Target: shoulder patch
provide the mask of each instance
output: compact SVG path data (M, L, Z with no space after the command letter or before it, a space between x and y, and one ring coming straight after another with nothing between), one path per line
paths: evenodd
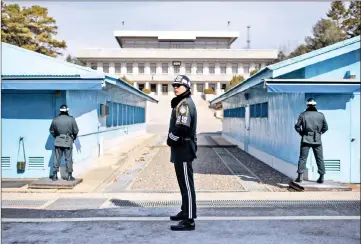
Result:
M179 114L185 114L187 110L186 109L184 105L183 104L180 108L179 112L181 113Z

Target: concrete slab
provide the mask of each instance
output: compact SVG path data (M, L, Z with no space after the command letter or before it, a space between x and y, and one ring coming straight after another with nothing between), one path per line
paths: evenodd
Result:
M82 178L77 178L73 181L68 181L61 178L60 177L57 181L53 181L52 179L45 177L43 178L42 178L33 182L29 183L28 188L33 189L71 189L83 181Z
M300 183L292 181L289 185L292 189L294 189L298 191L351 191L352 189L345 184L340 183L331 181L325 181L325 182L321 184L314 181L304 181Z

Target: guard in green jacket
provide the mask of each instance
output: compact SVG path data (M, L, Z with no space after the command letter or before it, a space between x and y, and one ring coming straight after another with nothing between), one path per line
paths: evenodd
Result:
M172 83L176 97L172 99L171 104L172 110L167 140L167 144L171 149L171 156L170 161L174 164L176 174L182 197L182 203L181 210L177 215L169 217L171 220L180 221L177 225L171 225L172 230L195 230L196 206L196 198L194 185L192 161L196 158L197 146L196 132L197 126L197 112L196 107L191 97L191 90L190 92L191 83L188 77L183 75L178 75Z
M68 174L67 180L71 181L76 179L72 176L73 168L73 164L72 155L73 143L77 137L79 130L75 118L68 114L69 109L68 109L67 105L61 105L60 112L59 116L55 117L52 122L49 130L52 135L55 139L54 143L55 149L54 163L53 170L52 180L54 181L58 180L57 173L59 170L60 161L63 153L64 154L66 165L66 170Z
M307 99L307 107L306 111L300 114L294 129L299 133L302 138L301 143L300 153L298 165L298 178L294 181L299 182L303 182L303 175L309 152L310 148L312 148L316 161L318 169L320 176L317 182L322 184L324 181L325 168L323 158L323 150L322 146L321 135L325 133L328 129L328 125L326 121L325 117L323 113L317 111L316 106L316 102L313 98Z

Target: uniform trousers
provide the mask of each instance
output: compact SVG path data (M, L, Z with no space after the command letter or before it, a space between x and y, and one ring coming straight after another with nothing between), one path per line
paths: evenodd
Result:
M182 212L186 215L188 219L194 219L197 217L196 214L196 198L194 184L193 172L192 161L190 162L176 162L174 163L176 175L182 198L182 204L181 208Z
M59 167L62 155L64 154L66 166L66 171L67 173L71 173L73 172L73 168L72 151L73 147L59 147L55 146L55 151L54 162L53 171L55 172L59 172Z
M305 143L301 143L300 153L298 165L298 169L297 173L302 174L304 173L304 171L306 164L310 148L312 148L316 161L316 162L318 169L318 173L321 175L325 174L325 169L323 157L323 151L322 144L318 145L313 145Z

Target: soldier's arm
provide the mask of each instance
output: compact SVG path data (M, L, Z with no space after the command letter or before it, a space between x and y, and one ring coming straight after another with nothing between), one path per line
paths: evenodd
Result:
M328 131L328 125L326 120L324 116L323 119L323 123L321 131L322 135L323 134Z
M295 129L302 137L302 127L303 117L304 116L300 115L299 116L294 128L295 128Z
M49 131L52 136L55 137L55 131L54 124L54 120L53 120L50 126Z
M177 144L182 143L183 138L188 136L190 133L191 115L189 105L185 103L182 103L176 112L176 124L173 131L170 132L167 139L167 144L169 145L173 145Z
M79 130L75 119L73 116L72 121L72 132L74 137L74 141L75 140L79 132Z

